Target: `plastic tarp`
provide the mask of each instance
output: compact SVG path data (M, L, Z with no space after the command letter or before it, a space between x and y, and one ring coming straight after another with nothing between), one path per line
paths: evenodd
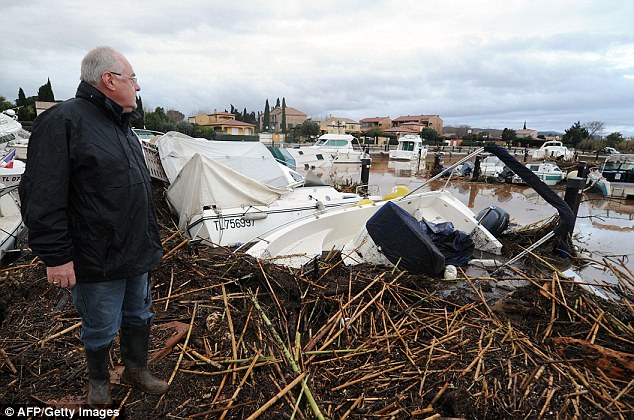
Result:
M432 223L423 219L420 223L423 230L430 238L445 258L445 265L464 266L468 264L475 249L475 245L468 233L458 230L456 230L452 222Z
M212 141L198 138L194 138L178 132L168 132L156 140L156 144L163 167L170 183L174 182L179 173L195 154L199 154L215 161L247 177L272 187L286 187L292 183L284 171L264 145L258 142L246 142Z
M241 174L209 157L196 153L185 164L167 190L167 198L171 206L175 209L179 216L179 228L184 229L191 218L202 211L204 207L215 206L219 209L237 207L244 205L268 205L278 199L287 189L272 187Z
M445 258L439 249L434 244L432 240L422 228L420 222L406 211L392 202L387 202L366 222L366 228L371 238L391 263L408 272L431 275L438 275L445 269Z

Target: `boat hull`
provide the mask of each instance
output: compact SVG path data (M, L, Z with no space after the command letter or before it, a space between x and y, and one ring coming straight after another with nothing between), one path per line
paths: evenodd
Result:
M366 223L387 200L374 203L352 206L330 211L316 217L300 221L281 228L261 237L247 252L254 257L272 259L275 263L295 267L299 267L325 252L333 250L344 250L345 246L364 232ZM424 219L433 223L451 221L457 229L469 233L478 249L488 252L499 254L502 246L499 241L477 222L472 212L448 191L431 191L391 200L418 220ZM343 251L344 258L350 257L351 252Z
M212 246L226 246L231 247L250 242L264 233L307 216L313 216L317 217L328 209L357 203L361 198L355 194L343 194L331 187L310 187L299 188L279 199L269 205L249 205L219 210L211 209L206 209L192 218L187 227L187 234L194 240L201 240L205 243Z

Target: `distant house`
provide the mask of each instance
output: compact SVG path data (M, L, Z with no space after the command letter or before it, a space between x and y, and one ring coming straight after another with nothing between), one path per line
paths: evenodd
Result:
M531 138L536 139L538 136L538 131L536 130L528 129L524 128L524 129L516 131L516 136L518 139L527 138Z
M286 106L285 108L286 124L287 131L291 131L295 127L302 125L308 118L306 114L294 108ZM270 126L268 131L277 133L282 131L282 107L277 107L277 106L270 111ZM264 127L262 131L267 131ZM263 118L263 114L259 117ZM262 120L261 125L262 127Z
M36 116L38 116L43 112L47 110L58 103L60 102L58 102L35 101Z
M227 112L215 112L210 114L199 114L188 118L188 122L204 126L212 127L215 132L231 135L255 135L255 126L252 124L236 120L235 115Z
M409 129L413 129L419 132L424 128L431 128L435 130L439 135L443 133L443 120L437 115L419 115L415 116L402 116L392 120L392 127L408 127Z
M344 134L359 133L361 130L361 124L354 120L347 118L337 117L330 115L324 120L319 122L320 128L320 132L323 134Z
M359 121L361 130L362 132L366 132L374 128L378 128L387 129L392 126L392 120L388 117L376 117L372 118L364 118Z

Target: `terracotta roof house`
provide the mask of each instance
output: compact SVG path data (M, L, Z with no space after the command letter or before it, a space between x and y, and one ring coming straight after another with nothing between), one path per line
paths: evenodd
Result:
M291 131L295 127L300 126L308 118L306 114L294 108L285 106L286 126L287 131ZM269 132L280 132L282 129L282 107L275 107L270 112L270 123ZM263 113L259 118L263 119ZM259 124L262 125L262 120ZM266 132L266 129L262 130Z
M360 123L354 120L348 118L338 117L330 115L324 120L319 122L321 134L327 133L332 134L345 134L358 133L361 131L361 127Z
M390 128L392 125L392 120L388 117L376 117L372 118L365 118L360 120L361 127L361 131L366 131L376 127L384 129Z
M435 130L438 134L442 134L443 128L443 120L437 115L419 115L415 116L401 116L393 120L392 121L392 126L395 127L409 126L410 128L419 127L419 131L423 128L431 128Z
M232 135L255 135L255 126L252 124L236 120L234 114L223 112L215 112L210 114L199 114L188 118L188 121L199 125L213 127L214 131Z

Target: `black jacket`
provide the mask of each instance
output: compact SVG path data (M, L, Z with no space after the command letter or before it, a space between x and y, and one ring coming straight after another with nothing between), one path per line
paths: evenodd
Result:
M28 229L28 240L32 251L42 259L47 266L57 266L73 261L78 282L96 282L136 276L148 271L161 262L162 252L150 178L139 142L128 126L127 115L116 111L119 107L91 85L81 82L75 97L53 107L36 118L29 142L26 168L19 187L23 219Z

